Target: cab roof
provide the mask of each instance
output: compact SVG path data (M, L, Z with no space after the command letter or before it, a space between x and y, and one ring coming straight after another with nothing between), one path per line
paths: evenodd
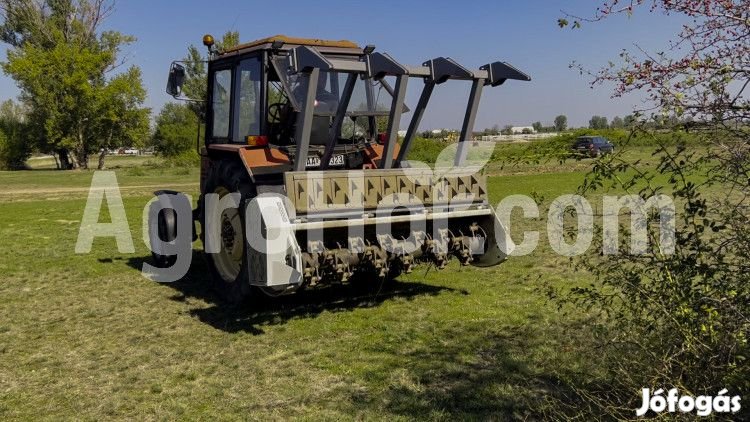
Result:
M222 56L243 51L247 51L259 49L269 48L271 44L277 41L283 42L285 46L288 45L301 46L299 45L330 48L353 49L360 50L361 48L356 43L346 40L328 40L308 38L291 37L284 35L275 35L270 37L260 39L246 43L243 43L220 52L219 56Z

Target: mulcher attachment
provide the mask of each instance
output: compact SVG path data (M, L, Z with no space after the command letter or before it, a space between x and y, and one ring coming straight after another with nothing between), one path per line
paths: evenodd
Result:
M359 274L381 280L400 273L409 273L417 264L428 263L441 270L454 257L462 265L489 266L501 263L515 247L486 201L486 178L478 175L444 178L443 183L435 183L427 170L393 169L369 172L349 171L290 172L286 174L286 189L289 198L264 197L258 210L267 233L268 250L295 270L291 272L280 272L282 279L275 281L280 289L293 285L316 285L322 283L346 283ZM274 278L273 269L269 268L255 283L265 286ZM412 183L398 183L403 177Z
M275 221L285 235L265 241L279 263L274 268L266 263L260 276L251 275L251 283L272 288L283 293L302 285L314 285L325 282L347 282L360 273L381 279L412 270L417 263L428 262L441 269L454 257L463 265L494 266L508 257L514 246L507 233L488 204L486 179L478 172L465 169L475 119L483 87L502 85L507 79L530 80L528 76L506 63L492 62L476 70L467 69L449 58L439 57L426 61L420 66L402 65L386 54L367 48L354 59L324 52L312 46L302 45L290 49L273 62L278 72L296 76L301 90L296 111L292 171L285 173L285 198L269 199L261 209L263 225ZM382 81L392 97L386 133L381 135L383 152L375 162L377 169L327 171L334 148L337 144L357 80ZM471 81L471 87L455 156L450 169L412 170L406 158L434 89L448 80ZM332 120L318 170L307 170L312 125L315 120L316 93L321 72L334 72L347 76ZM399 148L397 143L407 83L414 76L425 83L420 98ZM262 263L272 255L250 251L249 261ZM396 80L392 89L383 79L387 77ZM278 253L279 247L286 248L286 253ZM372 128L376 118L370 116Z

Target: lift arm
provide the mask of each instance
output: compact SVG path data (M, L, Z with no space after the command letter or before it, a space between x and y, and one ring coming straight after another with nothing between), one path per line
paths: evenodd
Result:
M328 165L349 104L357 76L364 79L381 80L388 75L396 77L383 156L380 165L381 169L403 166L435 86L450 80L470 80L472 84L459 139L458 151L454 163L458 167L465 163L468 144L472 134L483 87L489 85L494 87L501 85L508 79L530 81L529 76L505 62L492 62L476 70L468 70L449 58L439 57L415 67L401 65L388 55L383 53L363 54L361 61L326 58L315 47L301 46L290 50L288 66L290 74L299 74L306 79L306 94L297 118L297 125L295 134L296 152L294 167L295 171L305 170L309 147L318 77L321 71L333 71L350 74L339 102L320 167L325 169ZM422 77L425 84L418 104L415 109L397 159L392 159L397 137L409 77Z

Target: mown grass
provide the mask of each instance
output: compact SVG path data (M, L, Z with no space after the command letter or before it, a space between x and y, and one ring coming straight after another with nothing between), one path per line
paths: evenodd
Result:
M196 251L189 276L173 284L158 284L141 277L140 268L149 253L141 240L141 215L152 189L139 186L176 185L188 193L197 194L197 168L180 175L173 169L143 167L135 176L129 168L116 169L136 249L134 254L119 253L113 239L97 239L90 254L75 255L74 247L92 173L45 171L0 173L0 237L4 240L0 250L0 418L5 419L176 419L442 419L470 418L495 419L559 417L565 405L575 406L577 398L570 388L570 381L597 379L597 369L579 353L586 347L585 314L562 316L542 291L546 284L572 286L591 282L589 275L576 272L568 259L553 254L545 239L544 219L522 219L514 214L513 234L517 240L523 230L541 230L541 246L530 256L513 258L497 268L459 268L455 261L442 273L422 267L388 286L359 289L345 286L305 292L296 296L235 307L221 303L210 288L206 268ZM592 160L563 163L536 173L491 169L490 194L493 204L509 194L539 194L547 203L557 195L575 192ZM19 192L34 187L34 195Z

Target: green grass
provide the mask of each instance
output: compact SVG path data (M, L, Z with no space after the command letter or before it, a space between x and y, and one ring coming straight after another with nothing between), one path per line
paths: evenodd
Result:
M220 302L212 292L203 260L196 254L189 276L174 284L157 284L140 276L140 267L149 254L141 239L141 213L155 186L175 186L196 196L198 171L149 167L135 169L124 166L117 171L137 253L119 254L113 239L97 239L90 255L75 255L74 247L92 173L39 170L0 174L0 237L4 240L0 253L0 419L108 419L215 419L434 419L477 418L481 419L540 418L557 408L555 403L575 404L568 382L596 377L596 367L581 357L587 332L574 329L586 316L562 316L541 291L546 283L571 286L590 282L590 276L574 271L568 259L554 255L545 241L544 220L514 220L513 236L530 229L542 230L541 247L532 255L514 258L493 269L460 268L455 261L442 273L421 267L384 289L365 292L348 287L333 287L260 304L231 307ZM536 172L491 167L490 196L494 205L506 195L538 193L549 203L556 195L574 192L592 160L551 165Z
M74 197L86 198L94 171L78 170L62 172L49 169L37 162L45 159L30 161L33 170L12 172L0 172L0 179L2 183L0 190L0 201L34 201L64 199ZM141 196L161 188L170 188L183 191L198 187L199 168L174 167L164 166L159 158L129 157L110 157L106 169L116 171L123 196Z

